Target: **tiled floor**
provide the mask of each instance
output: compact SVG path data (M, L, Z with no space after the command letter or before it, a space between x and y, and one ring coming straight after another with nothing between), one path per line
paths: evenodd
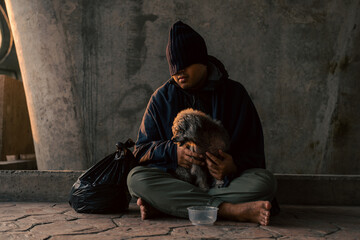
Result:
M84 214L78 214L66 203L20 203L2 202L0 206L0 239L52 239L98 239L102 240L113 239L347 239L360 239L360 207L292 206L283 206L280 214L272 218L270 226L263 227L252 223L240 223L228 221L218 221L212 226L193 226L188 219L165 218L141 221L138 208L133 202L128 212L123 214L102 215Z

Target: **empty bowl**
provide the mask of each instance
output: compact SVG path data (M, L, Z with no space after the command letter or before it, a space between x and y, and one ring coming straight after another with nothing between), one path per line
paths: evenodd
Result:
M218 208L217 207L205 206L191 206L193 207L188 207L188 212L189 218L193 225L211 225L216 221L217 217Z

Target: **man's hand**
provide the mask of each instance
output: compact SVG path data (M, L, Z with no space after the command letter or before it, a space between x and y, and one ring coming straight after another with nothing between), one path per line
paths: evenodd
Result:
M207 166L211 175L216 179L219 180L223 180L225 176L227 176L231 174L236 173L237 169L237 167L234 162L232 156L220 150L219 149L219 153L223 160L220 159L208 152L206 152L206 156L207 156L206 160Z
M199 160L204 158L204 156L196 153L188 149L183 145L184 146L177 146L177 153L178 161L178 165L186 168L190 168L192 164L203 166L206 164L204 163L206 162Z

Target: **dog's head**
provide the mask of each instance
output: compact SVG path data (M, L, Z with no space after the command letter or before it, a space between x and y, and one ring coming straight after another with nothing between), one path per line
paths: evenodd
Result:
M196 152L203 154L207 151L217 155L218 148L219 149L226 151L230 143L229 136L226 130L222 125L220 121L214 120L211 117L200 111L189 108L179 112L175 119L173 123L172 130L173 135L172 140L176 143L181 146L188 142L196 145Z

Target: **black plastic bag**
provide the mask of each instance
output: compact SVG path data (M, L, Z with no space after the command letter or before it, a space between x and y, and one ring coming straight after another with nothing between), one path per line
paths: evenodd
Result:
M124 144L120 142L116 144L117 148L116 152L107 156L89 169L79 177L72 187L70 194L69 203L72 208L77 212L82 213L114 213L124 211L128 209L131 198L127 186L127 176L130 170L137 165L134 157L131 151L128 148L134 147L134 142L130 139Z

